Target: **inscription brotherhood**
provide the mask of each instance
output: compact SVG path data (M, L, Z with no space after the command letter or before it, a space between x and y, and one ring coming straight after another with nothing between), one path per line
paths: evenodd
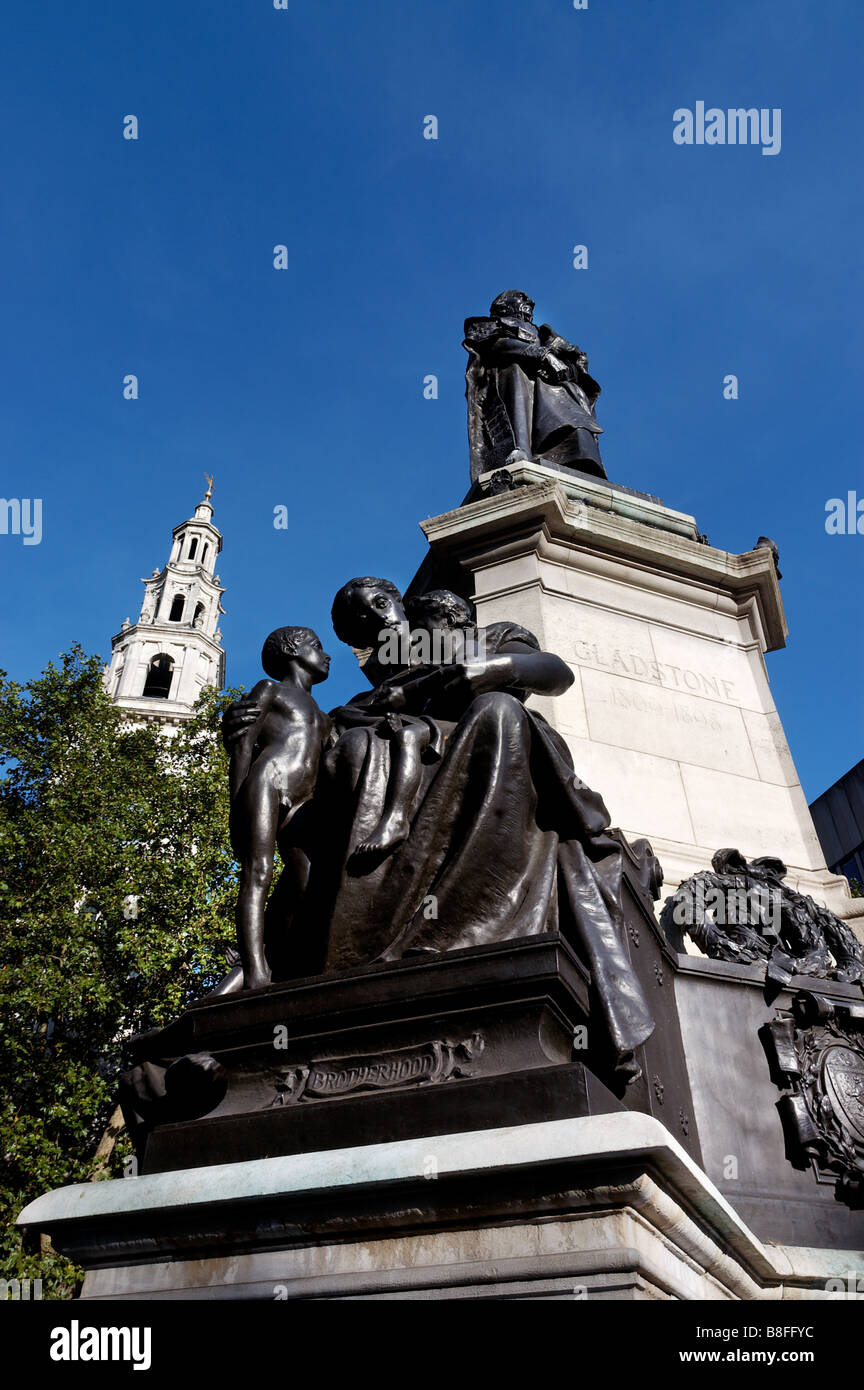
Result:
M351 1092L432 1083L465 1075L461 1062L467 1062L479 1056L486 1044L479 1033L456 1045L435 1041L415 1046L371 1055L314 1061L307 1065L282 1069L271 1106L291 1104L303 1099L337 1097Z
M654 683L662 688L737 704L734 682L702 671L647 659L635 651L621 648L603 649L598 643L578 638L574 645L575 660L580 664Z

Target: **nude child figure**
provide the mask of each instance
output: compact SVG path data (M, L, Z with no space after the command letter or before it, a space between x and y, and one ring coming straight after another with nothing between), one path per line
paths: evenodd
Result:
M271 976L264 949L265 908L273 876L274 854L295 811L313 796L321 752L331 737L332 723L310 694L311 687L327 678L330 660L316 634L306 627L283 627L269 634L262 651L262 666L272 679L260 681L244 699L256 708L258 717L227 741L230 753L229 781L231 798L230 825L232 847L241 869L236 916L238 946L243 974L243 987L250 990L269 984Z

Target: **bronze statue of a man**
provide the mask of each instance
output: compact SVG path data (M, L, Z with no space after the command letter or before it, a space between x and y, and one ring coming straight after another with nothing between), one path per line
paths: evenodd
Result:
M593 410L601 388L587 372L588 360L582 350L555 333L549 325L536 326L532 321L534 302L520 290L508 290L499 295L490 306L490 317L466 319L464 345L469 354L466 381L472 480L516 458L528 458L554 465L563 465L600 477L606 478L598 447L599 427Z

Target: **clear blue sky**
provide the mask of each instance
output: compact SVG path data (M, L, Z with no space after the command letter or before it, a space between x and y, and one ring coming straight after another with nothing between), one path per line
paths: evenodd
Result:
M608 474L695 515L714 545L740 552L764 532L779 542L790 644L768 658L774 693L807 794L814 796L863 755L861 597L864 536L826 536L825 500L864 488L861 442L862 93L860 0L592 0L582 13L568 0L292 0L283 12L269 0L89 1L7 6L0 23L2 83L2 495L44 499L44 541L37 547L0 535L4 596L0 666L26 681L74 640L104 655L123 618L138 614L142 577L167 558L170 531L202 496L204 470L215 473L229 682L253 684L262 637L281 621L313 624L337 657L325 694L332 705L358 685L352 655L332 638L328 610L335 588L353 573L378 572L406 584L425 551L418 520L458 505L468 482L461 323L505 287L525 287L537 301L537 316L584 346L604 390L599 411ZM696 104L782 108L782 151L673 144L672 111ZM589 245L589 270L571 269L573 244ZM724 374L739 375L740 400L722 399ZM123 401L122 378L139 375L140 400ZM272 529L273 506L289 505L289 531ZM140 140L122 139L122 117L139 116ZM439 375L439 400L422 399L424 374ZM288 244L290 269L272 269L274 244ZM424 115L439 117L439 141L422 139Z

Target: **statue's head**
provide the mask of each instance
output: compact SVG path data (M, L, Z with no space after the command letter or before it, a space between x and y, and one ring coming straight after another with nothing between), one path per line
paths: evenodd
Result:
M749 868L745 856L736 848L724 848L715 852L711 861L712 867L717 875L724 875L745 874Z
M777 886L781 885L788 872L786 864L778 858L765 856L754 859L750 865L751 872L758 878Z
M511 317L517 317L529 322L531 321L535 303L524 292L517 290L507 290L498 295L489 308L491 316L496 318Z
M334 630L339 639L356 649L376 647L381 630L404 627L407 622L401 592L387 579L366 576L352 579L339 590L334 600L331 613Z
M275 630L267 638L262 649L261 660L266 674L277 680L283 680L295 663L311 674L313 685L325 680L329 672L330 656L324 652L320 639L312 629L298 626L287 626Z
M717 874L747 875L758 880L780 885L788 872L787 865L778 858L764 856L748 862L744 855L737 849L728 848L719 850L712 857L712 866Z
M472 606L452 591L441 589L429 591L405 601L405 608L412 627L421 627L428 631L435 629L455 629L473 625L475 620Z

